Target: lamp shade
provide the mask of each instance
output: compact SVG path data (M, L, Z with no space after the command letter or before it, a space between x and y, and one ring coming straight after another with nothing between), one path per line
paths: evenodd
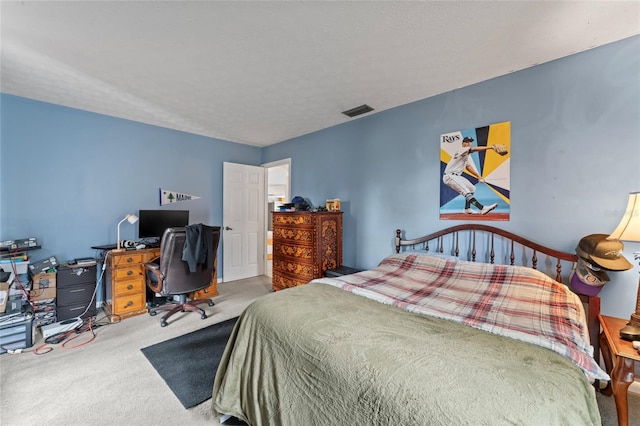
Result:
M617 227L608 238L633 242L640 242L640 192L629 193L628 204L622 219ZM640 341L640 281L639 279L635 313L631 314L628 324L620 330L620 337L625 340L634 341ZM636 260L640 260L640 256L636 252Z
M125 221L127 221L132 224L136 223L139 219L138 216L132 214L128 214L118 223L117 228L117 250L121 250L120 235L120 225Z
M629 193L628 205L620 222L614 231L610 235L607 239L615 239L625 241L640 242L640 192Z
M126 218L128 222L132 224L136 223L139 219L138 216L137 216L133 214L127 214Z

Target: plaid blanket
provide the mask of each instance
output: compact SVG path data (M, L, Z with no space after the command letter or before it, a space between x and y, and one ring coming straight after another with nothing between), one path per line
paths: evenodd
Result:
M578 297L564 285L531 268L517 266L497 265L440 258L424 254L400 253L385 258L377 268L336 278L323 278L313 281L335 286L359 295L412 312L458 322L479 329L541 346L557 352L570 359L592 379L609 380L609 376L598 365L593 358L593 348L590 344L583 306Z

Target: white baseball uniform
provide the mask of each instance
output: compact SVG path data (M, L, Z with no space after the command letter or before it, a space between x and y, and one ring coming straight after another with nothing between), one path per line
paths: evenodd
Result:
M459 148L448 163L443 174L443 182L454 190L468 199L475 193L475 187L469 180L462 176L464 169L468 167L473 171L477 173L477 169L470 155L471 146Z

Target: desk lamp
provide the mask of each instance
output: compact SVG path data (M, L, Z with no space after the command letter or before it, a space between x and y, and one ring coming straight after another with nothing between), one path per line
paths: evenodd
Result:
M120 233L120 226L124 221L128 221L129 223L133 224L137 222L139 218L135 215L131 214L127 214L118 224L117 229L117 250L121 250Z
M617 227L607 239L614 239L635 242L640 242L640 192L629 193L628 205L623 217ZM631 314L630 320L626 326L620 330L620 337L625 340L632 341L636 341L640 340L640 278L639 280L638 289L635 312ZM640 252L636 252L633 257L640 263Z

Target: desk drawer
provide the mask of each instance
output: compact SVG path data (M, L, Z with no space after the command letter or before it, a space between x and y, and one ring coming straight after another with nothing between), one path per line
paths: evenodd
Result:
M136 279L126 280L119 280L114 283L113 288L114 293L114 297L135 293L141 293L146 296L145 285L144 278L140 277Z
M142 293L143 294L134 294L122 296L114 298L112 302L113 308L113 313L117 315L125 315L129 313L135 312L146 311L146 294Z
M143 252L132 252L128 253L126 252L122 254L116 254L112 256L111 263L112 267L124 267L127 265L138 265L143 263Z
M122 280L133 279L138 278L143 276L142 265L134 265L136 266L117 268L113 270L113 279L118 280Z

